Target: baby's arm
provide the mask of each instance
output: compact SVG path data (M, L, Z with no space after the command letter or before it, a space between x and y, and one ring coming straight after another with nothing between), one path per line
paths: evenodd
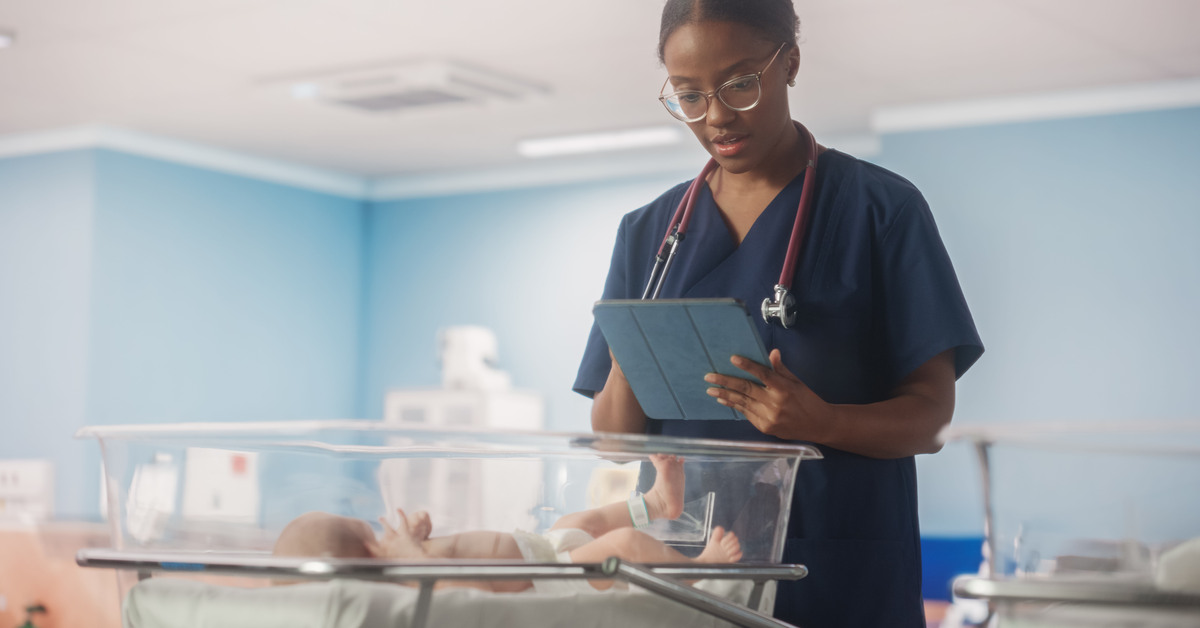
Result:
M431 524L428 514L422 511L414 514L411 518L398 509L401 525L394 529L381 517L386 532L379 545L378 557L388 559L521 559L521 554L512 535L486 531L470 532L430 538ZM434 589L465 587L497 592L518 592L531 587L529 581L494 581L440 580L435 584Z
M488 531L473 531L430 538L431 520L426 512L420 511L409 517L401 509L397 509L401 525L394 529L381 517L386 532L379 545L379 557L390 559L434 558L439 559L522 559L521 553L511 534Z
M489 531L472 531L427 539L422 545L428 557L458 559L522 559L521 554L515 540L511 534Z

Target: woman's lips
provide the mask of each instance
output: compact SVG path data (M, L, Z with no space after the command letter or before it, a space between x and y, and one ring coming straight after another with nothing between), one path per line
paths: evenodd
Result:
M718 154L723 157L731 157L735 156L743 150L747 142L747 136L737 135L723 135L717 137L712 140L712 144Z

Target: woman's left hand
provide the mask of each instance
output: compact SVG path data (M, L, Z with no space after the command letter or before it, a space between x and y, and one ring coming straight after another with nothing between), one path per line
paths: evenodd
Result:
M765 385L761 386L747 379L712 373L705 376L705 381L714 385L706 391L719 402L742 413L762 433L790 440L821 442L826 426L822 417L828 416L829 406L783 364L780 351L774 348L769 355L771 369L740 356L730 358L733 365L754 376Z

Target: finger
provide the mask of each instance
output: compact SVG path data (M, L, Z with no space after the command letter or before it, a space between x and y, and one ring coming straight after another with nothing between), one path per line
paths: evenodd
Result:
M715 373L707 373L704 378L705 382L712 384L719 388L736 392L745 395L750 395L758 386L752 382L746 379Z
M781 353L779 349L773 349L769 355L769 359L775 372L792 379L797 379L795 375L791 372L783 362Z
M717 402L738 412L753 424L757 430L763 431L763 421L760 416L760 409L764 407L763 402L749 396L728 389L716 388L708 388L707 393L714 398ZM755 386L759 391L764 390Z
M730 357L731 363L738 368L756 377L761 381L765 382L769 378L772 373L771 368L744 357L735 355Z

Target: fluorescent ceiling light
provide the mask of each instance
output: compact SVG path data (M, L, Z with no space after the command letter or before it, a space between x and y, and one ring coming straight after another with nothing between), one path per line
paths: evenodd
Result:
M16 37L15 32L0 30L0 49L11 47L15 43Z
M525 140L518 143L517 148L519 154L525 157L536 158L561 155L587 153L676 144L684 138L677 127L669 126L661 126L629 130Z

